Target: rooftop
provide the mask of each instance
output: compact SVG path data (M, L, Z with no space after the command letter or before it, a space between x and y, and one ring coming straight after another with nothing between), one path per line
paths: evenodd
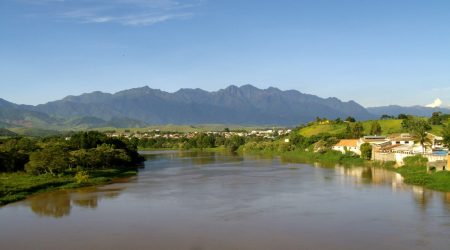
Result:
M339 141L335 146L339 146L352 147L357 147L358 139L343 139Z

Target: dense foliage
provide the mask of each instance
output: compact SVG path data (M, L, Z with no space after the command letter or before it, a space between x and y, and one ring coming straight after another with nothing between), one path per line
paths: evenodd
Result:
M127 139L111 138L102 133L92 131L75 133L69 138L59 137L48 137L39 139L19 138L11 138L0 140L0 172L9 172L24 171L34 174L43 174L48 173L53 175L74 169L101 169L118 166L124 166L133 165L143 160L137 152L137 145Z
M370 160L372 156L372 148L371 144L367 143L363 143L360 147L361 154L361 158L368 160Z
M199 133L194 136L190 138L183 137L177 138L167 138L162 136L154 138L145 138L138 140L136 138L136 143L139 148L146 149L204 149L209 148L224 147L232 151L236 151L241 145L245 144L246 140L249 141L255 140L255 138L248 137L246 138L240 136L234 135L227 138L221 134L215 134Z

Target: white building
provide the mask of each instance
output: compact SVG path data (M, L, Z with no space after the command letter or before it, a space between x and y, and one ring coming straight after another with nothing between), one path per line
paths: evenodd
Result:
M332 149L336 151L340 151L341 153L345 153L349 151L354 153L358 155L361 155L361 152L358 145L359 139L341 139L336 145L332 146Z

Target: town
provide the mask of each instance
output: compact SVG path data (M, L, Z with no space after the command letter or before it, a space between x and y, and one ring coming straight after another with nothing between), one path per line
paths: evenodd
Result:
M408 133L402 133L398 134L392 134L388 136L364 136L358 139L343 139L333 146L332 149L343 153L350 152L361 156L361 146L366 143L372 146L371 160L385 162L389 161L396 162L397 166L405 165L403 159L406 157L414 155L421 155L428 159L428 169L433 170L440 171L444 170L448 171L450 167L450 160L448 156L448 148L443 146L443 137L428 133L427 134L427 145L422 145L414 140L413 136Z

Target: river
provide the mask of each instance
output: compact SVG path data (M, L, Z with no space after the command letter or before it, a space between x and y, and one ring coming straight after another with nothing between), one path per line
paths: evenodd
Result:
M324 167L317 165L284 162L278 157L264 157L215 153L181 152L151 152L137 176L121 180L109 185L64 191L56 191L35 195L27 199L0 208L0 249L183 249L192 250L215 249L382 249L450 249L450 193L435 192L419 187L404 184L400 175L381 169L366 167Z

